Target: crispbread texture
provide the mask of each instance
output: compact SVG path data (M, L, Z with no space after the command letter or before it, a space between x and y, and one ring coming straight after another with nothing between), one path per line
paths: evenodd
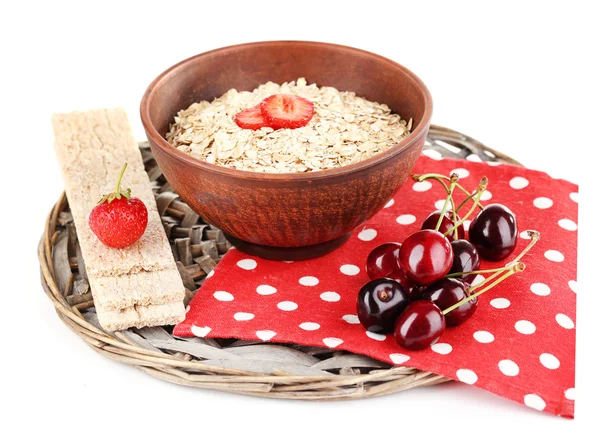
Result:
M122 275L144 271L154 271L173 266L174 260L156 206L149 179L145 171L140 151L133 137L125 111L121 108L116 108L53 115L53 123L55 138L55 148L60 164L66 191L81 247L89 274L100 276ZM142 238L130 246L120 249L109 248L101 243L91 230L87 222L89 214L103 194L112 192L124 163L128 164L122 183L122 188L131 188L133 196L140 198L148 208L148 227Z
M88 274L91 288L94 292L94 302L97 310L112 311L138 306L159 305L183 301L184 295L183 285L177 290L172 286L183 283L175 264L173 266L162 270L149 272L140 272L133 274L114 276L97 276ZM101 293L95 292L102 289Z
M55 139L55 147L88 276L100 322L105 329L116 330L134 326L140 327L171 324L182 320L185 315L183 301L185 290L175 264L169 243L165 234L148 177L144 169L141 154L133 137L124 109L116 108L53 115L53 124ZM112 191L124 163L128 164L122 183L122 188L131 188L133 196L140 198L148 208L148 226L143 236L135 243L123 249L110 248L102 244L88 226L88 215L102 195Z
M123 310L111 311L97 311L98 319L103 328L110 331L118 331L133 327L140 328L148 326L153 326L174 325L182 321L185 317L185 313L182 302L157 305L152 305L145 307L141 306L127 308Z

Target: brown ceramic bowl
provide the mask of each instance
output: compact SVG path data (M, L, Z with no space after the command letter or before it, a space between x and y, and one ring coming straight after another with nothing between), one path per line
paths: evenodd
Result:
M431 96L423 82L406 68L386 58L354 48L324 43L296 41L272 41L231 46L203 53L180 62L159 75L146 90L141 103L141 117L151 148L162 171L173 188L202 218L223 230L234 245L245 252L267 258L296 260L316 257L335 249L346 241L353 229L382 209L404 183L421 152L429 127L432 110ZM296 174L265 174L226 168L198 160L172 147L164 137L177 112L195 102L214 99L230 89L251 90L268 81L279 83L295 80L304 76L308 82L353 92L372 101L384 103L404 118L413 118L413 132L397 145L365 161L336 169Z

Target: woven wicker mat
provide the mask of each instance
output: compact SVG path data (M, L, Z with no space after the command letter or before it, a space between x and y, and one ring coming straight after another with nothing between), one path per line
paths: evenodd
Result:
M177 338L172 336L170 327L156 327L113 332L105 332L98 322L73 222L64 193L49 214L38 251L43 288L53 304L60 319L99 354L135 367L156 378L183 385L268 397L312 400L349 399L376 396L449 381L442 376L407 367L394 367L367 357L346 352L291 344L276 344L230 339ZM165 180L146 143L140 146L149 177L154 185L158 207L186 288L186 305L230 246L220 230L206 223L181 200ZM521 165L513 159L494 150L467 136L446 128L432 126L424 149L439 156L486 161L497 161ZM225 368L206 365L202 361L219 359L224 350L235 350L239 358L234 368ZM281 365L281 370L273 371L275 361Z

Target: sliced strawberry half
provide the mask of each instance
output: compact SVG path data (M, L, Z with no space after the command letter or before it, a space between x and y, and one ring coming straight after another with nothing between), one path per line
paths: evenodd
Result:
M263 116L261 110L260 104L240 112L235 116L235 121L238 126L242 128L247 129L257 130L268 125Z
M312 119L314 112L314 107L313 103L306 99L295 95L285 94L275 94L264 99L260 106L262 114L267 124L274 129L291 128L297 128L305 126Z

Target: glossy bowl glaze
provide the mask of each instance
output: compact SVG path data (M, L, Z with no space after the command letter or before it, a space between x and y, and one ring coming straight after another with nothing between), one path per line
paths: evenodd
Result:
M141 103L141 117L150 145L158 163L169 183L188 205L208 222L222 229L236 247L249 253L267 258L296 260L316 257L333 250L347 240L352 230L379 211L394 195L406 180L420 153L428 132L432 109L431 95L420 79L404 67L386 58L354 48L324 43L296 41L271 41L231 46L200 54L180 62L159 75L146 90ZM307 82L353 92L369 100L386 104L405 119L413 118L413 132L393 147L365 161L335 169L307 173L287 174L265 174L226 168L195 159L171 146L164 137L177 112L198 101L214 99L230 89L251 90L268 81L279 83L295 80L304 76Z

